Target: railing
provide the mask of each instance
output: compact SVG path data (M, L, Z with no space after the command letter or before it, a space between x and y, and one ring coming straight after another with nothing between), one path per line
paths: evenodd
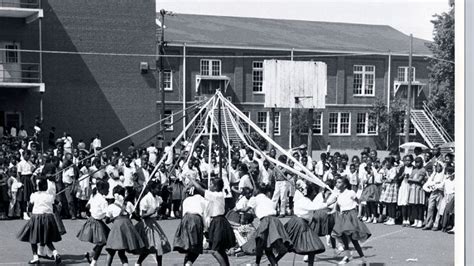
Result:
M37 63L8 63L0 62L0 83L40 83L40 65Z
M20 8L29 8L36 9L41 8L41 0L0 0L0 7Z
M423 102L423 108L425 112L429 118L433 123L435 126L439 131L443 137L447 142L453 142L453 140L446 130L441 124L431 111L426 102Z

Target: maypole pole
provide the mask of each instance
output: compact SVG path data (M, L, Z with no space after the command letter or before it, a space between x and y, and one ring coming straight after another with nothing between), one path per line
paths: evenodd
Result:
M222 147L222 140L221 121L221 107L222 103L218 97L218 144L219 168L219 178L222 179L222 151L221 153ZM216 92L220 94L220 89Z

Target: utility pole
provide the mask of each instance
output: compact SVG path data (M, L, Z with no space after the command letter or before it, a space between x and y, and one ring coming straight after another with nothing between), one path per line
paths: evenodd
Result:
M411 107L412 81L412 74L413 76L412 69L412 56L413 36L414 35L410 34L410 43L409 58L408 75L407 73L408 78L407 99L407 109L405 115L405 143L409 142L409 138L410 132L409 133L410 125L410 119Z
M223 137L221 127L221 108L222 102L219 98L218 100L218 144L219 168L219 178L222 179L222 166L223 168L222 161L222 143Z
M165 16L167 12L163 9L160 10L161 22L161 33L159 47L159 60L157 63L157 68L159 68L159 75L161 94L161 108L162 106L161 115L161 119L165 119L165 100L164 79L164 66L163 61L164 51L164 47L165 43L164 38ZM162 129L164 129L164 126L162 126ZM160 124L163 125L163 123Z

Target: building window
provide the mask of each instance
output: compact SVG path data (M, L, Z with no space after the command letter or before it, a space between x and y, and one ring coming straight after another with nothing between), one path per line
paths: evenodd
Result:
M246 130L247 133L250 133L250 125L246 122L240 119L243 129ZM242 112L244 115L250 119L250 113L251 112L246 111Z
M375 80L375 66L371 65L354 65L353 70L353 91L354 95L361 96L374 96L375 86L374 82Z
M281 132L280 129L281 121L281 117L280 112L275 112L274 115L274 123L273 127L274 125L273 132L274 130L274 135L279 136Z
M167 91L171 91L173 90L172 85L172 71L170 70L166 70L163 72L164 86L164 90Z
M164 125L166 129L164 130L169 131L173 131L173 115L171 110L165 110L164 115L165 119L164 121Z
M220 60L202 59L200 62L200 72L202 76L220 76L221 74L221 62Z
M313 135L322 135L322 116L323 116L322 112L317 112L313 115L315 115L314 120L313 126L312 131L313 129Z
M312 128L313 132L313 135L322 135L322 123L323 113L321 112L315 112L314 115L313 120L313 124ZM303 128L301 131L301 134L308 134L308 132L307 128Z
M6 63L19 63L18 46L19 45L13 44L8 44L4 46L6 50L5 53L5 57Z
M261 93L262 92L263 76L263 62L261 61L254 61L252 67L252 72L253 88L253 92L257 93Z
M378 123L376 116L371 114L365 113L358 113L357 115L356 134L363 135L377 135Z
M329 113L329 134L334 135L350 135L350 113L339 112L337 113Z
M407 82L409 81L408 76L408 68L410 68L406 66L404 67L398 67L398 81L401 82ZM415 69L416 68L412 67L412 73L410 73L411 81L413 82L415 79Z
M257 115L257 126L259 126L266 134L267 132L268 116L267 112L258 112Z

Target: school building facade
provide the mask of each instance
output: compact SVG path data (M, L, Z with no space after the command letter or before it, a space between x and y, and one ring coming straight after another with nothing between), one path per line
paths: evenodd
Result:
M166 116L193 104L202 96L211 96L217 88L254 122L269 134L270 124L270 109L263 106L265 96L262 92L262 64L264 59L321 61L327 63L327 85L326 108L322 110L315 110L313 150L324 150L329 142L334 149L359 149L366 146L381 149L387 146L379 137L377 119L368 114L376 102L382 102L388 106L397 98L407 99L409 36L388 26L268 19L180 14L165 18L165 70L164 75ZM428 57L432 54L426 45L429 41L413 38L413 62L414 74L412 90L412 105L420 110L429 94L428 77ZM288 148L290 143L290 109L275 109L274 138L283 147ZM176 124L167 131L167 138L177 135L183 128L184 122ZM307 135L293 135L292 148L306 142ZM413 124L410 131L412 140L423 140ZM161 94L156 103L161 110ZM403 134L398 134L402 144L404 139Z
M50 127L56 127L56 137L62 137L63 131L71 134L75 142L81 139L87 142L99 132L104 144L108 144L129 134L157 120L158 116L156 104L157 93L155 73L141 74L140 62L150 59L145 56L123 56L119 54L156 54L155 23L155 0L124 0L120 1L108 0L95 1L79 0L0 0L0 114L0 124L6 132L13 126L17 128L23 124L31 134L36 117L43 117L43 130L46 139ZM150 130L131 139L137 144L150 138L155 133Z

